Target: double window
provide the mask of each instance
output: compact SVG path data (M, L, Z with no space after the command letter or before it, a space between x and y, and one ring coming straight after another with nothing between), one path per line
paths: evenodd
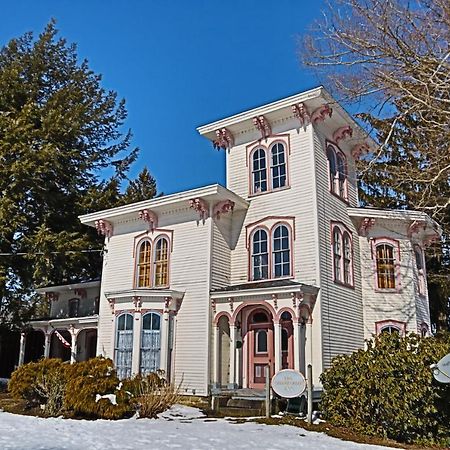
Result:
M278 141L271 145L268 149L262 145L253 150L250 157L251 163L251 194L256 194L278 189L287 186L287 174L286 151L286 145Z
M376 288L382 290L400 290L399 275L399 251L398 242L391 239L382 238L374 240L374 250L376 269Z
M165 237L159 237L154 243L152 249L152 242L148 239L143 240L138 244L137 253L136 282L136 286L140 288L159 287L166 287L169 283L169 240Z
M287 225L279 224L270 231L264 228L259 228L254 231L251 238L251 279L255 281L272 278L286 277L291 275L291 241L290 230Z
M342 224L334 224L332 227L332 238L333 260L333 265L334 281L342 283L353 287L353 254L351 234L349 232Z
M348 175L346 157L335 145L328 143L326 153L327 154L329 178L329 186L332 193L345 200L348 200Z

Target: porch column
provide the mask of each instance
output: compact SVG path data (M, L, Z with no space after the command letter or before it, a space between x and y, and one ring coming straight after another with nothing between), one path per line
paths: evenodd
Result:
M235 383L236 377L236 338L237 330L235 325L230 325L230 364L229 387L230 389L234 389L236 385Z
M132 357L132 361L131 374L134 375L138 374L140 371L140 351L141 337L142 315L140 311L136 311L133 316L133 336Z
M300 353L302 350L300 344L301 339L300 338L300 330L301 324L296 320L294 321L293 322L293 326L294 348L294 370L299 371L300 371Z
M51 337L51 333L46 331L45 333L44 331L44 358L49 358L50 356L50 347Z
M18 366L20 366L24 364L25 354L26 338L26 334L25 332L21 332L20 339L20 346L19 355Z
M165 310L163 314L162 326L161 333L161 344L160 365L160 369L164 371L164 375L166 379L169 372L168 369L169 340L169 322L170 318L169 311Z
M282 360L281 339L281 324L279 323L274 323L274 345L275 347L274 352L275 362L274 360L275 366L275 374L279 372L281 370L282 364Z
M306 324L306 335L305 356L305 364L306 368L310 363L312 366L312 357L313 353L312 344L312 319L313 318L309 317Z
M74 328L75 327L71 326L69 328L69 332L71 336L71 353L70 364L74 364L76 362L77 352L77 337L79 330Z
M220 387L220 356L219 358L220 350L220 329L218 324L213 326L214 334L214 342L213 365L213 387Z

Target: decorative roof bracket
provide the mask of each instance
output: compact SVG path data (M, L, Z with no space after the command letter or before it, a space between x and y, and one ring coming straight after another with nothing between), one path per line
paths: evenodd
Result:
M230 200L223 200L225 201L218 202L214 207L213 211L213 215L216 219L220 219L220 215L228 213L234 211L235 202L234 202Z
M311 118L309 113L304 103L299 103L291 106L293 114L299 121L301 126L305 127L311 122Z
M209 215L209 208L208 203L204 200L200 198L194 198L189 201L190 207L191 208L198 212L200 218L203 222Z
M362 156L360 155L367 154L370 150L370 148L368 144L364 142L363 143L355 144L357 145L353 146L351 153L354 159L356 160L360 158Z
M102 219L98 219L100 220L95 221L95 226L97 230L98 234L105 236L108 238L112 237L113 231L113 226L109 221Z
M216 138L213 142L213 145L215 149L220 150L220 149L227 150L234 146L234 137L232 133L227 128L224 128L216 130Z
M331 118L333 110L332 109L328 104L324 104L317 108L311 115L311 122L315 124L319 122L323 122L327 116Z
M261 115L253 118L253 123L257 129L258 129L261 134L261 138L263 139L269 137L272 133L271 127L269 122L268 121L265 116Z
M339 128L333 133L333 141L337 144L338 144L340 140L346 139L348 137L352 137L353 133L353 130L351 126L347 125Z
M371 218L364 218L361 222L359 229L359 232L361 236L367 236L370 229L371 228L375 225L375 219Z
M139 210L139 218L144 221L148 223L152 232L158 227L158 218L157 214L153 211L149 209Z

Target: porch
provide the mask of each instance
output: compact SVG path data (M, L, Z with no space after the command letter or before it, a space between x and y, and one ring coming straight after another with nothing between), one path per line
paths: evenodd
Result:
M313 323L312 315L318 291L317 287L303 284L292 280L275 280L269 281L248 283L218 290L211 292L211 306L213 314L213 334L214 338L212 354L213 367L211 392L218 392L227 389L246 389L251 395L265 388L266 373L271 377L280 370L288 368L298 370L306 376L306 366L313 363L312 331Z

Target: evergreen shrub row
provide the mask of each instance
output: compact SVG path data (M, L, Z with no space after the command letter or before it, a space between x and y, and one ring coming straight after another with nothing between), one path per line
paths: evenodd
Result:
M443 384L434 380L430 366L438 361L450 351L450 334L424 338L411 334L406 337L401 337L397 334L384 334L366 342L366 349L357 351L350 355L339 356L334 359L330 368L321 375L324 392L321 402L321 408L324 418L332 424L353 429L364 434L388 438L407 443L450 445L450 384Z
M140 376L120 381L110 359L99 357L83 362L72 364L63 363L60 359L44 359L21 366L12 375L8 387L9 391L14 398L26 400L29 407L40 406L46 415L93 419L117 419L129 417L138 411L139 417L153 417L169 408L178 400L178 393L163 378L162 373Z

